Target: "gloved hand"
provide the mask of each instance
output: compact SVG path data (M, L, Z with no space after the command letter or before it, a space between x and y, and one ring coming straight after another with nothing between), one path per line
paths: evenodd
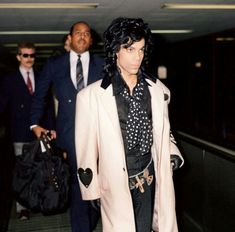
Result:
M173 155L170 156L171 160L172 170L174 171L179 169L181 164L182 164L182 161L178 155L171 154Z
M97 200L91 200L91 203L92 207L98 211L100 211L100 206L101 204L100 199L95 199Z

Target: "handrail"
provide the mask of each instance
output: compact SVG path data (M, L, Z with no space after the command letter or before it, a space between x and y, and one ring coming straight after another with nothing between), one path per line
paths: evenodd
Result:
M192 143L199 146L204 148L205 149L209 151L211 151L215 152L216 155L221 157L221 154L224 158L229 159L233 159L231 160L235 161L235 151L221 146L215 144L201 139L188 134L181 131L176 131L177 134L179 138Z

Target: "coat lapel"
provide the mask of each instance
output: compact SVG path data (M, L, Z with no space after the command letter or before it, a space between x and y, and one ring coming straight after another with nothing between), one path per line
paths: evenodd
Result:
M58 84L64 86L62 87L67 87L69 91L72 91L74 95L75 94L77 93L77 90L74 85L71 78L70 62L70 58L69 53L65 53L62 59L60 68L59 69L61 79L63 82L63 84L61 83Z
M99 63L97 59L94 55L90 54L90 59L88 73L88 85L100 79L101 79L102 67L100 63Z
M20 91L21 89L21 92L23 92L22 90L24 90L24 92L30 95L29 92L27 85L25 82L24 78L21 73L19 69L17 71L16 82L18 82L18 84L17 84Z
M152 117L153 121L153 135L157 135L153 137L155 138L154 139L157 144L158 149L161 143L163 126L164 122L164 108L163 110L164 104L164 93L162 89L156 84L148 80L147 80L149 84L150 84L149 89L151 96Z
M96 69L95 68L96 64L94 60L94 56L93 58L92 54L90 54L90 59L88 71L88 78L87 83L88 85L92 83L93 82L95 81L93 80L94 78L97 74L95 73Z
M112 85L111 85L106 89L104 90L102 95L101 98L101 104L102 104L104 109L108 115L111 122L114 128L114 131L117 131L120 138L122 139L122 136L120 127L119 120L116 103L115 96L113 96L113 92Z

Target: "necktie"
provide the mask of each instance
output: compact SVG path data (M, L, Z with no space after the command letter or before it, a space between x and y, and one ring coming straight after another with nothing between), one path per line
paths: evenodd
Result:
M84 89L84 84L83 71L82 64L80 59L81 55L78 55L78 57L76 69L76 77L77 87L77 91L80 91L83 87Z
M33 93L32 83L29 75L29 72L27 72L27 86L30 94L32 95Z

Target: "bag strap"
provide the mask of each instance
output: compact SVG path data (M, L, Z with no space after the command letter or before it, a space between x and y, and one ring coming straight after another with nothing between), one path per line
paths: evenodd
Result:
M49 156L48 162L44 163L46 164L46 169L43 171L47 172L47 176L49 179L49 181L54 188L54 191L58 191L59 190L58 179L57 174L56 176L52 166L52 161L53 149L51 147L50 142L47 135L46 134L42 132L40 138L40 140L43 144L46 150L46 152Z
M43 132L42 132L39 138L39 141L43 143L41 144L43 144L45 149L46 149L46 153L51 157L53 155L53 151L51 147L50 142L47 135Z

